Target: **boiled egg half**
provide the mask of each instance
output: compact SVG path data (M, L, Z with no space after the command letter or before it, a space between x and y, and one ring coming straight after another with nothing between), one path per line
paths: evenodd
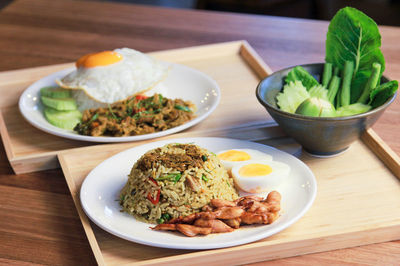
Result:
M233 149L229 150L226 150L218 152L217 155L226 170L231 171L231 169L235 166L247 161L255 160L272 161L272 156L268 154L261 152L257 150L249 149Z
M267 191L274 189L284 182L284 181L288 176L290 172L290 166L284 163L276 161L254 160L236 165L232 169L232 175L236 185L242 190L247 192L254 193L259 193Z

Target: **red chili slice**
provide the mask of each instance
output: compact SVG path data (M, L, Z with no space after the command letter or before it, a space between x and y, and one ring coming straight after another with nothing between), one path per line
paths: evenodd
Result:
M151 202L152 203L155 205L159 202L160 196L160 188L157 192L156 198L153 198L151 195L151 193L148 193L147 197Z
M135 96L137 100L143 100L147 98L148 98L148 96L142 95L137 95Z
M155 205L159 202L160 196L160 192L161 192L159 188L156 195L156 198L153 198L150 192L148 193L147 197L151 202L152 203ZM148 178L156 185L158 185L157 181L152 178Z

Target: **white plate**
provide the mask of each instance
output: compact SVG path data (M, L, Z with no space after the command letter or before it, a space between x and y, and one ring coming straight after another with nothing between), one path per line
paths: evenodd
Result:
M251 242L270 236L288 227L302 217L311 206L315 198L317 189L315 177L311 171L305 164L295 157L272 147L256 143L232 139L218 138L182 138L155 142L135 147L122 152L104 161L91 171L82 184L80 192L81 205L90 219L100 227L110 233L127 240L147 245L166 248L189 249L208 249L228 247ZM282 207L281 216L272 225L265 225L245 226L230 233L214 234L197 237L187 237L175 232L157 231L150 230L150 224L138 221L130 215L120 212L121 208L118 201L120 191L125 184L133 164L146 152L151 149L162 146L168 143L178 143L194 143L215 153L219 151L235 148L245 148L254 149L271 154L274 160L281 161L291 166L291 173L286 183L277 189L282 195Z
M19 108L21 113L28 122L37 128L51 134L62 137L77 140L95 142L120 142L135 141L154 138L178 132L188 128L200 122L213 112L217 106L220 100L220 89L218 85L212 78L201 72L185 66L177 64L168 64L172 66L166 79L164 80L153 89L146 94L151 95L156 92L160 93L167 98L179 98L192 101L197 107L196 118L181 125L164 131L142 135L123 137L96 137L80 135L71 130L67 130L56 127L47 122L43 114L43 107L40 98L40 88L47 86L57 86L55 82L56 78L62 78L76 68L70 68L54 73L41 79L34 83L25 90L21 96L19 102Z

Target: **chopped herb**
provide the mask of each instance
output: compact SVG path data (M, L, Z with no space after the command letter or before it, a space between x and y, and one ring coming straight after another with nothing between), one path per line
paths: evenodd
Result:
M231 187L230 183L227 181L226 182L229 187Z
M99 114L97 113L95 113L92 117L89 122L90 123L94 121L98 118Z
M162 106L163 97L160 93L159 95L159 102L161 108Z
M208 157L206 155L202 155L201 157L204 162L208 160Z
M127 115L131 117L132 117L133 113L133 111L132 107L128 106L127 109Z
M114 119L119 120L119 119L114 113L112 110L111 106L112 105L108 104L108 108L111 114Z
M167 180L171 181L175 183L179 181L182 175L180 174L182 173L172 173L174 174L170 174L162 176L161 176L155 179L155 180L159 181L163 180Z
M190 110L191 109L186 106L179 105L175 105L174 108L180 110L187 112L193 112Z
M162 214L161 218L165 220L165 221L169 221L171 218L170 214L166 213L165 213L163 214Z
M210 178L207 178L203 173L202 178L203 180L207 182L209 179Z
M120 197L120 202L123 202L125 199L125 194L122 194Z

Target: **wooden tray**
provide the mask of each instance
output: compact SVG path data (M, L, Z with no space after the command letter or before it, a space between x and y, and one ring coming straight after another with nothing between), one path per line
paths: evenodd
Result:
M306 215L293 225L285 230L268 238L252 243L235 247L203 251L191 251L156 248L133 243L114 236L104 231L88 220L80 204L79 193L82 182L88 173L102 161L131 145L108 145L87 147L62 153L58 156L67 182L92 249L99 265L137 264L142 265L193 265L197 264L220 265L241 264L350 247L400 239L400 183L394 174L400 175L400 160L373 131L369 130L363 137L363 141L360 140L352 144L349 150L338 156L327 159L322 159L303 154L299 156L312 170L317 178L318 190L316 200ZM241 134L243 140L246 136L261 143L271 145L285 150L299 147L292 140L284 137L268 139L264 136L251 134L251 129ZM393 174L375 154L379 154L392 169Z
M179 63L192 67L206 73L215 79L221 87L222 93L222 99L217 109L203 122L187 130L182 134L199 135L215 135L214 131L223 132L235 128L255 127L260 129L276 125L263 109L254 96L256 86L261 79L271 73L270 69L245 41L232 42L150 53L155 57L162 60ZM10 163L16 174L59 167L56 155L61 151L87 146L96 145L92 143L70 140L51 135L36 129L24 120L18 109L18 101L21 94L30 84L39 79L56 71L72 66L72 63L59 65L34 68L0 73L0 125L0 132Z

